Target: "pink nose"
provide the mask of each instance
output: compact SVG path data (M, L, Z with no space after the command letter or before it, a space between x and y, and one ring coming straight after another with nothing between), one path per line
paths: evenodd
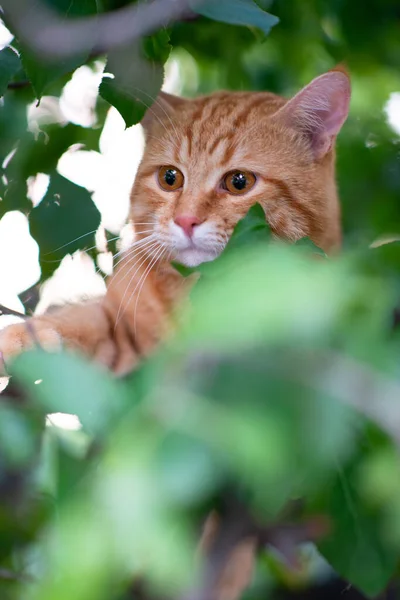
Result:
M192 237L195 226L201 224L201 220L193 216L182 215L175 218L175 224L181 227L188 237Z

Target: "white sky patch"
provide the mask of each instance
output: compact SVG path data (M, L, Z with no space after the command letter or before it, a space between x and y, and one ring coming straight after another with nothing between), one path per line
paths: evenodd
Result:
M68 430L80 430L82 427L78 417L76 415L64 413L52 413L46 416L46 426L53 426Z
M10 33L10 32L5 26L2 20L0 18L0 50L6 46L12 41L14 36Z
M386 104L384 110L386 114L388 123L396 133L400 135L400 92L394 92L390 94L389 99Z
M29 177L27 182L28 186L28 190L27 197L33 202L33 206L37 206L41 201L45 195L47 191L50 181L50 176L43 173L39 173L35 176Z
M38 262L38 257L39 251L38 246L29 233L28 220L23 214L17 211L10 211L4 215L0 222L0 303L8 306L16 310L23 310L22 306L17 297L18 294L32 286L40 277L40 270Z
M84 127L91 127L95 126L97 119L95 110L98 93L98 89L101 82L104 65L101 61L96 61L93 69L86 65L82 66L75 71L71 79L65 86L60 98L60 108L65 117L71 122Z

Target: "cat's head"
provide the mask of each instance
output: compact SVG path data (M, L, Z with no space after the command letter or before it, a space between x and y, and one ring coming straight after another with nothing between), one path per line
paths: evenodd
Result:
M340 246L340 217L334 175L334 146L336 137L348 114L350 95L349 77L342 70L333 70L315 79L290 100L265 92L221 92L191 100L179 98L162 93L155 104L149 109L143 122L146 135L146 147L132 192L132 218L141 237L149 236L149 253L174 260L188 266L194 266L213 259L221 253L237 223L256 202L260 203L273 232L284 239L294 240L307 236L328 252Z

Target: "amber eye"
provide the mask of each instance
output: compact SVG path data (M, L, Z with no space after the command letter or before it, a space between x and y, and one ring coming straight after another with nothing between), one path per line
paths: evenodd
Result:
M236 195L240 195L244 194L250 190L254 186L256 182L256 177L253 173L246 171L231 171L224 176L223 183L223 187L230 193Z
M173 166L168 165L160 167L158 174L158 182L162 189L166 191L174 191L179 189L183 186L184 178L183 174L180 170Z

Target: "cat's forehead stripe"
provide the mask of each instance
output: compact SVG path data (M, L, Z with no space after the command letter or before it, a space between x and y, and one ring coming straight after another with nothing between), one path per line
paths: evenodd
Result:
M179 158L184 161L193 158L195 154L203 153L212 156L214 164L224 164L234 159L235 153L240 152L239 141L243 139L243 129L247 127L249 119L254 115L254 111L265 105L267 114L273 112L281 103L272 102L268 94L251 95L244 93L238 93L235 97L224 93L202 99L198 99L195 103L193 112L189 113L189 122L183 131L183 135L180 141ZM238 156L238 160L243 157Z

